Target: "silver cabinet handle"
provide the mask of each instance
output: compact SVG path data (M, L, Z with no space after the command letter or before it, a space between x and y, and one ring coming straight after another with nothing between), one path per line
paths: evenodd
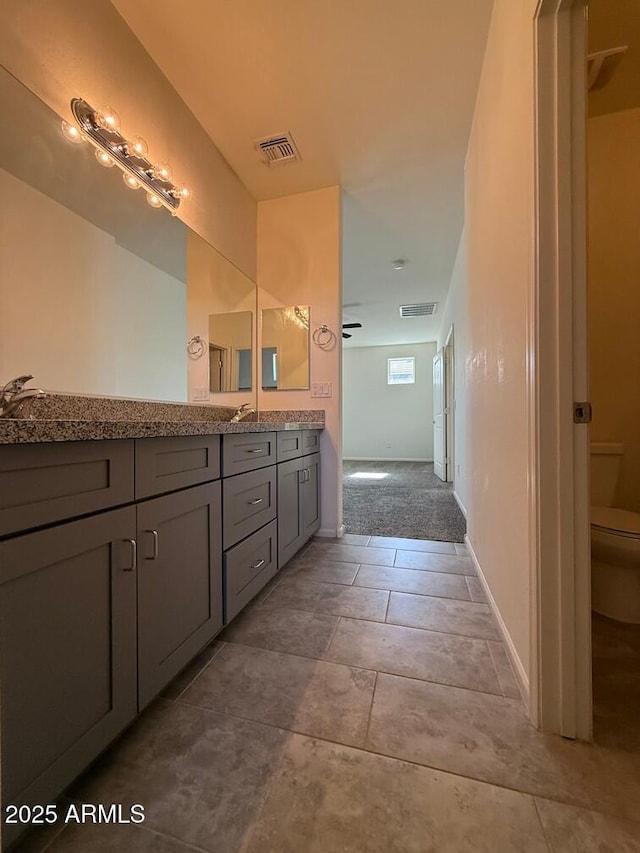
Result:
M263 449L261 448L257 448L259 449L250 449L245 452L249 453L254 454L263 452Z
M150 533L153 538L153 552L151 557L147 557L144 559L153 560L157 559L159 551L159 535L157 530L153 529L148 529L150 530L145 530L145 533Z
M309 482L311 478L310 475L310 468L307 468L306 471L306 482Z
M258 498L253 500L248 501L248 505L256 505L261 503L264 499L262 498Z
M299 484L301 484L305 482L305 473L304 469L300 469L298 472L298 480Z
M124 542L130 544L131 548L131 562L129 566L123 569L124 571L128 572L132 572L136 570L137 566L137 543L135 539L125 539Z
M265 559L261 559L255 564L251 565L252 570L253 569L258 569L262 567L265 563Z

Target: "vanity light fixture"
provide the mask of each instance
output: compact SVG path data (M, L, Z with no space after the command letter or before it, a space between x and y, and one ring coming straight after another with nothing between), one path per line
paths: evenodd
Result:
M129 140L120 132L120 116L111 106L96 110L83 99L75 98L71 100L71 110L78 126L63 120L62 131L66 138L75 144L87 140L96 148L96 158L100 164L106 167L118 166L123 173L123 181L129 189L144 188L148 204L155 208L166 207L174 216L182 200L188 198L190 194L186 187L181 187L172 182L172 168L165 162L155 164L147 158L149 153L147 142L139 136Z

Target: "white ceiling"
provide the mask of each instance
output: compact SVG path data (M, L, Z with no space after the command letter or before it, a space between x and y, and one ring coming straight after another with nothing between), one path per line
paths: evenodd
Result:
M338 184L344 188L343 283L346 321L364 322L347 346L376 345L434 340L439 327L439 317L399 320L398 307L402 302L444 301L463 220L463 171L465 154L493 0L179 0L111 0L256 199L266 199ZM262 165L254 148L254 140L287 130L293 134L304 162L269 168ZM408 260L403 272L394 272L390 262L398 257Z

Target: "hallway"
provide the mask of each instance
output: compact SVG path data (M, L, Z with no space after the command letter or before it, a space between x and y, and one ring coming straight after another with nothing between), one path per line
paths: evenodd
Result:
M634 757L617 750L574 743L538 733L529 723L496 626L464 545L351 536L338 541L315 540L278 575L262 595L180 676L106 755L73 788L69 796L82 803L143 803L147 819L142 826L70 826L28 839L22 853L122 853L186 853L193 850L209 853L503 853L563 853L608 850L627 853L640 850L640 824L633 821L640 795L640 769Z

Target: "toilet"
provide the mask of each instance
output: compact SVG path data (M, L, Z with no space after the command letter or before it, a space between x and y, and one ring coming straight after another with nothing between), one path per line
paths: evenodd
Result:
M617 486L625 446L617 443L591 443L591 558L592 580L592 609L598 613L622 622L640 624L640 513L633 512L614 506Z

